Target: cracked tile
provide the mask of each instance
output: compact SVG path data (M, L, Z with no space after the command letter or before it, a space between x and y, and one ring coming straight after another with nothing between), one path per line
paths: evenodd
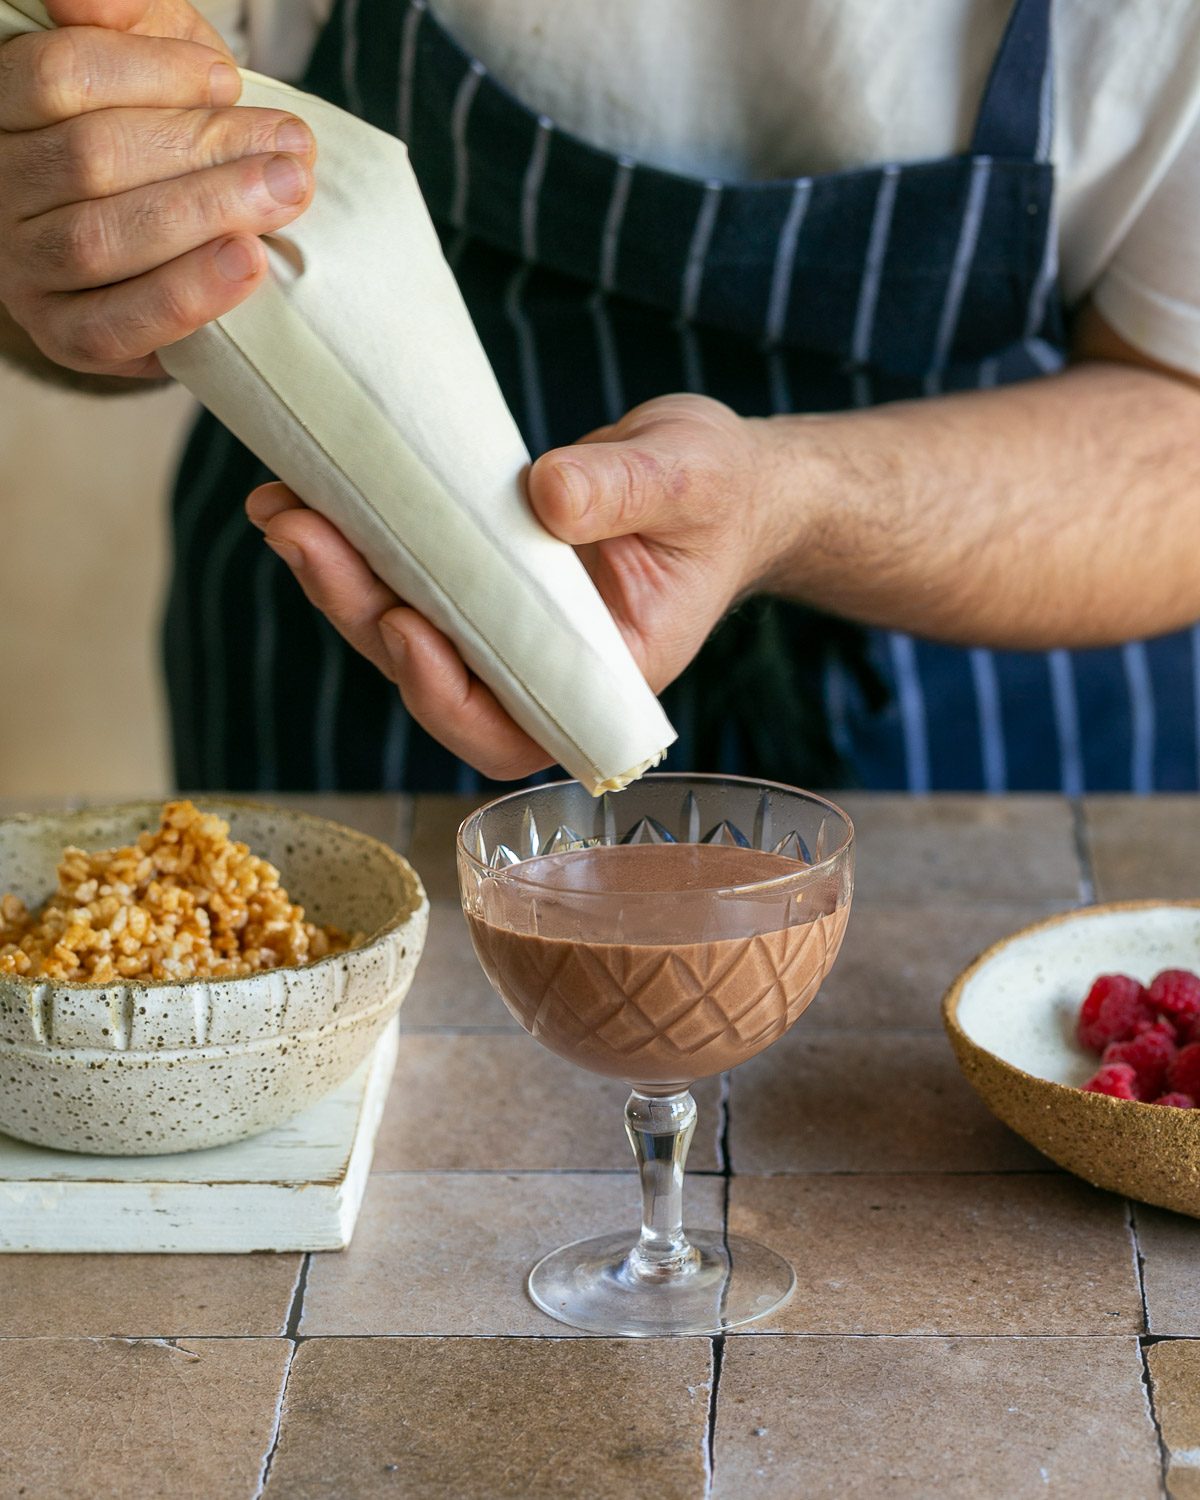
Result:
M1079 871L1071 809L1066 800L1056 796L1006 796L1002 798L950 795L927 797L874 796L848 793L836 798L850 815L856 827L856 902L911 902L916 893L929 905L975 901L1076 902L1079 894Z
M1156 796L1152 798L1115 796L1087 798L1083 807L1098 900L1195 898L1197 891L1195 849L1200 830L1200 801L1194 796Z
M266 1335L283 1333L302 1257L295 1254L215 1255L8 1255L0 1256L0 1338L43 1336L149 1337Z
M274 1434L279 1395L291 1347L284 1339L183 1340L177 1347L158 1341L12 1339L0 1341L0 1391L4 1396L4 1419L0 1426L0 1473L4 1495L29 1500L96 1500L96 1496L120 1496L122 1500L236 1500L253 1496Z
M1167 1454L1167 1488L1173 1500L1197 1500L1200 1495L1200 1345L1188 1339L1155 1343L1147 1350L1147 1361L1153 1387L1155 1409Z
M986 1108L963 1078L943 1032L835 1031L809 1026L805 1015L781 1041L731 1073L730 1150L735 1172L757 1173L1056 1170L1049 1161L1001 1123Z
M1200 1336L1200 1292L1197 1288L1197 1265L1200 1258L1200 1221L1139 1203L1133 1205L1139 1247L1143 1260L1143 1273L1150 1333Z
M966 965L993 943L1031 923L1073 904L1068 902L1001 902L912 904L910 891L908 903L893 905L856 904L851 912L846 939L834 968L801 1023L831 1028L920 1028L941 1031L941 1000L947 988Z
M633 1162L624 1127L624 1107L630 1091L627 1085L583 1070L549 1052L522 1031L511 1034L469 1035L414 1033L402 1034L398 1062L375 1150L374 1172L429 1170L622 1170ZM710 1170L718 1166L718 1137L721 1126L719 1079L709 1079L694 1088L700 1115L688 1163L693 1169Z
M314 1255L310 1268L301 1327L302 1334L531 1334L573 1336L574 1331L546 1316L530 1300L524 1287L530 1269L546 1252L583 1237L627 1229L632 1240L637 1231L640 1202L636 1175L632 1172L617 1174L410 1174L372 1178L352 1245L342 1253ZM685 1186L686 1221L697 1227L719 1227L722 1221L724 1181L714 1177L694 1177Z
M640 1493L661 1500L694 1500L704 1492L706 1431L711 1357L708 1339L620 1340L599 1339L379 1339L316 1339L301 1346L293 1365L266 1500L332 1500L403 1496L405 1500L557 1500L563 1496L618 1500Z
M925 1500L934 1495L1020 1500L1050 1494L1091 1497L1095 1500L1152 1500L1160 1494L1157 1442L1143 1399L1137 1343L1133 1338L1089 1338L1084 1353L1077 1339L877 1338L780 1337L731 1339L726 1346L718 1401L714 1496L719 1500L789 1497Z
M860 1334L1135 1334L1141 1330L1141 1300L1122 1200L1090 1188L1066 1175L895 1175L732 1178L729 1229L764 1242L793 1262L799 1283L791 1301L762 1327L786 1332Z

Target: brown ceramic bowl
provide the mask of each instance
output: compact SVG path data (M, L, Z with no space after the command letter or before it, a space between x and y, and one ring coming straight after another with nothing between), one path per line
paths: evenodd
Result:
M943 1020L963 1074L994 1114L1053 1161L1098 1187L1200 1218L1200 1112L1082 1093L1078 1087L1096 1070L1098 1059L1075 1042L1075 1024L1081 1001L1097 974L1125 972L1145 983L1164 967L1200 970L1200 902L1118 902L1081 909L1029 926L989 948L956 979L943 1001Z

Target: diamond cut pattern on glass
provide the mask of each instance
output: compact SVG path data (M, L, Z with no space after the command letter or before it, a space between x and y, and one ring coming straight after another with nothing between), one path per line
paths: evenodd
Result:
M641 815L622 831L618 820L619 800L607 794L596 800L595 825L588 835L562 823L543 837L531 808L525 807L518 836L490 851L485 844L482 827L476 833L476 853L482 862L496 869L535 857L605 844L630 844L687 842L749 847L775 852L810 863L818 862L828 854L827 819L822 825L812 852L797 830L773 829L774 818L768 794L764 792L756 809L751 836L731 820L722 819L703 832L702 811L694 791L689 790L681 799L677 833L655 817Z
M674 843L678 842L674 835L661 823L653 817L643 817L618 840L621 844L628 845Z
M808 923L744 939L691 944L668 950L613 946L602 959L591 945L546 940L536 951L543 964L536 977L524 972L520 998L506 992L505 999L523 1026L549 1049L565 1052L580 1064L637 1080L638 1054L653 1045L656 1071L661 1072L664 1041L674 1054L683 1081L742 1062L781 1036L811 1002L841 947L848 911L843 906ZM504 933L485 928L475 934L489 975L503 974L504 964L497 947L504 942ZM585 1013L576 1003L583 993L589 996Z
M792 1025L814 997L840 949L848 912L848 892L832 886L813 893L818 904L790 926L741 938L726 937L664 945L656 941L598 943L543 937L538 944L524 944L515 965L520 985L505 985L506 941L521 939L501 926L472 922L473 937L485 970L515 1016L543 1045L590 1069L638 1083L686 1083L738 1064L772 1043ZM541 812L542 827L528 805L489 840L477 830L480 860L500 875L516 862L598 845L692 843L765 850L811 865L827 859L841 837L839 820L824 817L806 842L785 800L768 788L734 798L718 787L711 798L695 784L680 787L677 805L667 796L653 801L654 815L645 812L646 799L606 794L593 802L560 804L558 814L572 819L551 827L552 813Z

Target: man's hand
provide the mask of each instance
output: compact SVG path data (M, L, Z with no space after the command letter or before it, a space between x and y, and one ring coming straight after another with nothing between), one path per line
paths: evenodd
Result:
M677 676L733 601L752 589L776 593L850 620L955 643L1021 650L1100 646L1177 629L1200 616L1200 531L1195 498L1200 489L1200 391L1179 373L1126 357L1122 340L1094 320L1078 364L1051 379L828 415L746 420L708 399L678 395L652 401L574 446L549 452L532 465L527 485L532 506L549 530L577 547L653 689ZM442 635L383 585L337 531L277 484L249 497L249 515L344 636L397 684L412 715L460 757L494 778L519 777L547 763L545 755L507 716Z
M767 424L744 420L708 398L675 395L648 402L614 425L539 458L528 474L529 501L546 528L578 550L650 685L658 691L680 673L736 598L754 587L786 542L771 494L775 477ZM310 601L325 613L345 638L397 685L410 714L453 752L491 778L521 777L548 764L546 755L508 716L485 685L471 675L449 640L393 594L331 524L307 508L280 483L255 490L246 504L251 519L294 572Z
M277 230L298 216L311 200L314 142L308 127L286 112L232 107L240 92L239 76L219 35L183 0L47 0L58 30L19 36L0 47L0 302L49 360L91 374L156 378L163 373L154 353L244 301L266 275L266 255L256 236Z

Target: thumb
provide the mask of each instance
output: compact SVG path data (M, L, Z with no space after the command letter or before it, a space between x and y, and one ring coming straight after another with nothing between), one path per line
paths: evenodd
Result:
M644 436L640 441L590 442L546 452L531 467L528 481L529 499L536 514L550 532L575 547L633 533L668 530L684 475L677 457Z
M187 0L45 0L46 11L57 26L93 26L143 35L198 42L213 48L228 56L229 49L222 37Z

